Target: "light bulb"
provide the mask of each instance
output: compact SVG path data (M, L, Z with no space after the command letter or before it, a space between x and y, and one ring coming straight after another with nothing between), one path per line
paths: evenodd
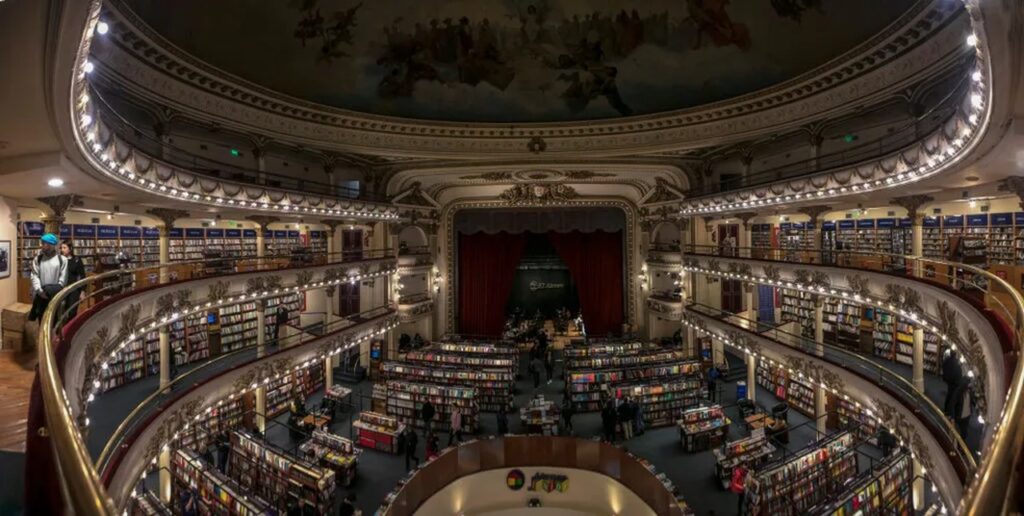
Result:
M109 26L107 23L103 21L99 21L96 26L96 32L101 35L107 34L109 30Z
M978 41L977 37L976 35L972 33L967 37L966 42L968 45L973 47L977 45Z
M83 70L86 74L90 73L94 70L94 66L92 62L87 60L84 64L83 66Z

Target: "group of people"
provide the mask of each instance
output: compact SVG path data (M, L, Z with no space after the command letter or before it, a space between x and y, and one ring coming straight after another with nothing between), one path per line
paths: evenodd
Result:
M539 388L541 380L541 369L545 371L548 385L552 382L554 377L554 357L553 350L548 346L547 342L546 333L541 332L534 347L530 351L530 357L528 365L528 371L531 375L533 379L535 389Z
M641 403L629 396L623 397L612 396L610 392L606 390L603 396L605 398L601 412L602 428L602 439L610 443L615 442L617 435L617 427L621 432L624 440L630 439L635 435L642 435L645 431L643 408Z
M400 352L405 352L411 350L415 350L424 347L426 343L422 336L418 333L411 337L406 333L402 333L399 338L399 346L398 348Z
M440 450L439 439L434 431L434 424L437 413L436 407L428 400L420 407L420 418L425 429L425 452L428 460L436 456ZM410 469L410 460L417 468L420 462L417 452L419 438L416 432L410 425L399 435L399 445L405 454L406 470ZM452 407L448 422L449 437L447 447L462 441L462 433L465 427L464 415L459 407Z
M64 288L85 278L86 274L84 263L74 253L73 245L69 242L60 243L58 237L51 233L46 233L40 239L40 250L38 255L32 259L30 273L30 296L33 302L28 317L31 322L40 320L51 300ZM81 300L84 299L84 289L78 288L65 297L57 315L65 320L69 320L77 314Z

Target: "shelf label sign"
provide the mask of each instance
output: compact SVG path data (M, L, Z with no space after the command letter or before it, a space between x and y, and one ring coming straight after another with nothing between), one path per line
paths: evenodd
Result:
M967 216L967 226L988 226L988 214L973 214Z
M943 227L964 227L964 215L946 215L943 220Z
M183 228L171 228L169 232L169 238L182 238L184 234L184 232Z
M186 238L204 238L204 232L203 228L186 228L185 232Z
M142 234L141 228L133 226L121 226L119 229L121 239L122 238L141 238Z
M224 229L207 229L206 234L207 238L223 238L224 234Z
M994 226L1007 226L1012 225L1013 221L1013 213L996 213L991 215L991 224Z
M77 224L73 226L73 234L75 237L90 238L94 238L96 235L96 226L90 225L81 225Z
M871 229L875 227L875 219L860 219L856 221L856 227L859 229Z
M118 226L108 226L102 225L98 227L98 238L118 238Z
M274 237L275 239L282 238L280 239L287 238L289 232L285 230L274 230Z
M297 238L300 236L300 232L295 230L288 230L287 233L288 238Z
M42 236L44 233L44 224L40 222L29 222L27 221L22 223L22 230L23 236Z
M839 229L855 229L856 221L849 219L845 219L839 221L838 225Z
M242 230L238 229L227 229L225 232L226 237L231 238L241 238L242 232Z
M250 238L254 239L257 238L257 234L256 230L249 229L245 229L244 231L243 229L243 237L246 238Z
M892 218L884 218L880 219L877 219L876 222L878 228L894 228L896 225L896 219Z
M160 231L159 228L153 227L145 227L142 231L143 238L148 239L158 239L160 235Z

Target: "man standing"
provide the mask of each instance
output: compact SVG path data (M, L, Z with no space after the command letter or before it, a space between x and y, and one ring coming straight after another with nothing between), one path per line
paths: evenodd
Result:
M538 350L532 359L530 363L531 373L533 377L534 383L534 389L539 388L540 382L541 369L545 366L544 365L540 357L542 351Z
M420 461L416 455L416 451L418 444L418 434L409 427L406 428L403 434L404 438L403 440L406 466L407 472L410 468L409 462L411 458L417 467Z
M708 369L707 377L708 397L709 401L716 401L717 393L717 380L720 378L721 374L717 366L713 364L709 370Z
M36 321L41 318L50 301L67 283L67 259L57 252L58 239L53 233L47 233L41 237L40 242L41 248L39 254L31 261L30 285L30 295L32 299L32 307L28 317L29 321Z
M552 383L554 372L554 362L553 351L550 349L548 349L545 354L544 364L546 372L547 378L547 383L550 384Z
M421 416L424 423L424 429L427 433L431 430L431 426L436 412L435 408L431 402L427 399L422 406L421 411Z
M280 344L282 330L289 320L289 315L288 311L283 304L279 304L275 316L275 324L273 337L275 344Z
M959 396L963 394L960 391L960 387L963 382L963 373L958 359L952 351L946 350L942 365L942 378L947 387L947 391L944 403L944 413L952 418L956 417L955 405L957 405Z
M561 409L561 415L566 434L571 436L574 430L572 420L575 411L574 406L568 395L565 396Z

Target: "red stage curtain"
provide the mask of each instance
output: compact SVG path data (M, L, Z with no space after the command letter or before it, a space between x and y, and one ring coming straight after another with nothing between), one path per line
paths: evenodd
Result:
M588 336L601 336L620 333L623 320L623 248L621 231L612 232L596 231L591 233L572 232L566 233L549 232L548 237L560 258L567 266L576 285L583 317Z
M479 233L470 235L460 234L458 252L459 284L459 332L464 335L498 336L504 331L505 309L513 284L517 267L521 260L527 241L527 233L511 234L501 232L496 234Z

